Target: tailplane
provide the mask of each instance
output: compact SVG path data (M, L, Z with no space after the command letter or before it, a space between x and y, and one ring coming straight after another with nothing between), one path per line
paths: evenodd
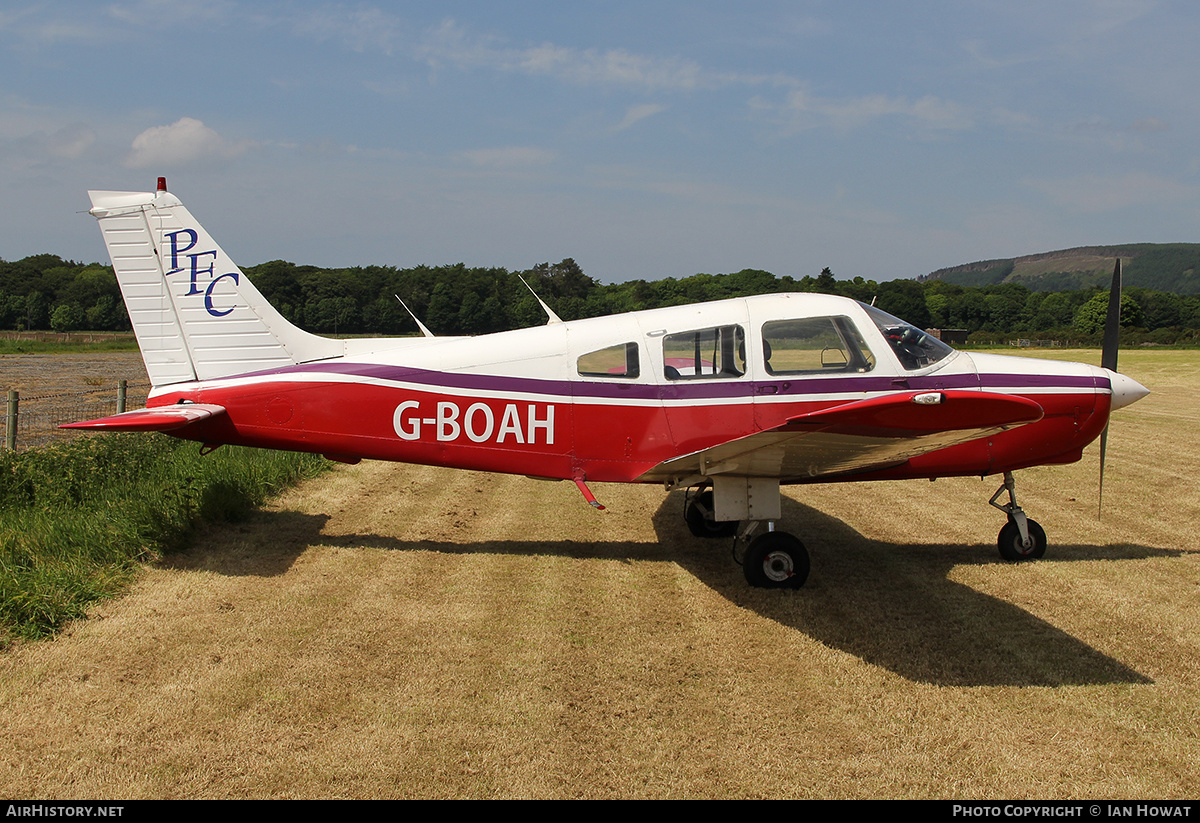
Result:
M91 191L92 213L99 222L152 385L158 387L175 383L216 378L342 356L344 343L310 334L285 321L189 213L177 197L167 191L164 178L160 178L155 193Z

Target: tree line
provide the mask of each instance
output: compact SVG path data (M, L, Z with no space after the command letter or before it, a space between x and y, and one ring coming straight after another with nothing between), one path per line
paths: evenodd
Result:
M827 267L816 277L779 276L757 269L601 285L569 258L556 263L543 263L524 271L454 265L401 268L386 266L322 268L277 260L244 269L246 274L286 319L314 333L389 335L416 333L416 325L395 297L399 297L437 334L478 334L543 324L547 318L533 295L521 283L522 278L565 320L764 293L813 292L844 295L877 306L920 327L964 329L972 334L972 341L987 342L1015 336L1092 341L1102 325L1108 293L1098 287L1056 291L1033 291L1018 282L976 287L941 281L837 279ZM11 262L0 260L0 329L72 331L78 330L119 331L131 328L111 266L74 263L46 253ZM1200 342L1200 297L1140 288L1125 289L1122 323L1131 342Z

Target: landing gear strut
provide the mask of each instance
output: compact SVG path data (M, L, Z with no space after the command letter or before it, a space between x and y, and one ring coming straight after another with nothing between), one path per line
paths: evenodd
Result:
M717 478L709 484L691 487L685 497L684 518L693 536L708 538L736 536L733 542L734 560L742 565L747 582L754 587L794 589L801 587L807 579L810 569L810 558L802 542L793 535L774 529L774 522L780 518L779 480L757 478L735 478L731 480ZM722 519L717 519L718 499L723 503ZM755 535L765 522L768 531Z
M1018 562L1038 559L1044 556L1047 546L1047 540L1045 532L1037 522L1028 518L1016 501L1015 482L1011 472L1004 472L1004 483L991 498L989 504L1007 513L1008 521L1000 531L997 540L998 549L1003 559L1010 562ZM1005 504L995 502L1007 490L1009 497L1009 503Z
M713 538L728 537L737 533L738 521L717 521L714 515L714 495L712 489L703 489L694 493L690 490L685 498L685 508L684 517L690 531L694 536L702 538Z

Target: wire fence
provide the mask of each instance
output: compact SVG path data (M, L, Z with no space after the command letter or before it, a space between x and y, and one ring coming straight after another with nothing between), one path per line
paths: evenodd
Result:
M1007 341L1010 346L1021 348L1076 348L1083 344L1079 341L1052 339L1038 339L1019 338Z
M96 332L55 332L5 331L0 333L0 339L9 341L98 344L103 343L135 343L135 336L130 333Z
M5 413L0 419L0 430L4 447L15 450L33 448L78 434L74 431L57 428L60 424L81 421L115 414L124 410L144 407L151 385L143 380L119 380L109 387L84 391L31 395L22 395L14 391L6 391Z

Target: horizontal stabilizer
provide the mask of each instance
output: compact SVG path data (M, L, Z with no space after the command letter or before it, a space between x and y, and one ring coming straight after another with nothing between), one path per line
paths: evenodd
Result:
M97 419L60 425L60 428L136 432L162 432L171 431L226 413L225 408L219 405L203 404L178 404L137 410Z

